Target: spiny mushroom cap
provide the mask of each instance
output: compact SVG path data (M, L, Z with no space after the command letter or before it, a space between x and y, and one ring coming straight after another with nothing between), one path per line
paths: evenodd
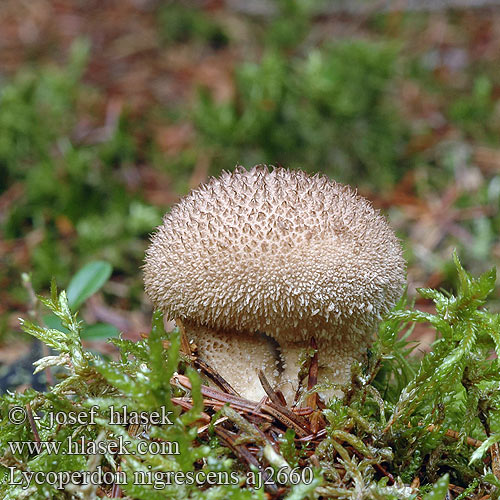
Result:
M322 175L311 176L301 171L257 166L248 171L239 166L233 173L225 172L194 190L173 207L153 236L145 260L145 290L155 306L172 318L179 318L216 329L266 333L277 339L304 340L310 337L368 337L381 315L400 297L405 277L405 267L399 242L383 216L365 199L348 187L335 182Z

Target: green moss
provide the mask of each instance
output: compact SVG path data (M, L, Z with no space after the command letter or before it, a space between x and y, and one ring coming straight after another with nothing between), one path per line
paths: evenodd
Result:
M472 494L496 494L498 481L481 460L491 446L500 441L500 372L497 355L500 351L499 316L484 308L495 284L495 269L475 278L465 271L455 255L454 261L459 284L456 295L447 295L432 289L420 289L420 295L435 302L436 314L425 313L407 305L404 297L382 323L368 363L353 366L351 380L343 388L344 398L333 398L322 412L327 426L321 438L299 442L291 428L281 436L275 450L245 416L228 407L212 414L212 423L205 437L197 432L204 407L199 373L190 366L192 361L180 352L181 336L179 331L165 333L161 314L155 313L150 336L136 343L118 338L112 341L121 351L118 360L105 359L84 349L80 340L84 324L71 312L65 292L58 293L53 285L50 298L39 298L61 322L61 328L48 328L23 320L23 329L60 353L37 361L37 370L58 366L63 369L59 382L44 394L32 390L4 395L0 400L0 443L3 454L0 459L1 491L5 498L74 498L84 487L75 485L71 494L45 482L24 488L11 482L22 482L21 471L31 472L103 470L122 474L121 490L131 498L206 498L265 499L264 489L245 483L255 469L220 443L237 428L241 433L233 445L252 444L259 467L272 467L278 482L284 467L296 472L278 489L270 490L275 497L291 499L315 498L319 495L348 498L417 498L417 492L408 486L417 477L421 484L420 493L427 499L443 499L450 482ZM412 322L428 322L437 333L432 350L421 359L414 356L411 347L400 333ZM166 423L140 427L138 432L110 419L110 412L154 412L161 408L169 415ZM89 452L70 454L69 442L123 440L131 454L117 454L109 449L98 459ZM9 411L16 407L40 417L32 425L15 424ZM220 479L217 484L192 484L185 478L210 472ZM149 442L174 444L167 452L142 451L141 446ZM88 295L103 282L96 273L88 271ZM191 390L183 389L171 379L177 373L187 374ZM214 422L222 416L232 423L223 434L217 434ZM187 391L189 406L182 409L177 402ZM471 439L484 441L477 450L469 444ZM167 475L177 474L177 484L168 484ZM56 412L61 420L57 426L50 422ZM18 447L15 442L31 442L31 446ZM32 433L36 426L42 446ZM103 490L110 491L112 485L101 483Z

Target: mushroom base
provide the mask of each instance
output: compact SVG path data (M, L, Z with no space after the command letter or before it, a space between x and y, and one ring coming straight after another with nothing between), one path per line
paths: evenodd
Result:
M330 339L319 339L317 343L318 363L318 384L342 384L348 381L350 376L352 362L362 360L365 350L357 350L352 346L348 348L348 341L342 341L333 346ZM306 341L285 343L281 341L280 346L280 353L282 360L283 368L277 388L281 390L288 404L293 404L299 385L299 370L304 354L310 346ZM319 395L326 401L334 396L342 396L342 391L333 387L318 391Z
M262 370L272 387L276 385L278 378L279 357L273 341L265 335L257 333L252 334L232 331L216 331L209 328L184 322L184 326L189 339L194 341L198 349L199 356L221 375L236 391L242 397L254 401L259 401L266 395L258 376L258 371Z

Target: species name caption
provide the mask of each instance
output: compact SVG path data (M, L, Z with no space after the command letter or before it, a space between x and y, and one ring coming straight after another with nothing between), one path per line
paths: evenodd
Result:
M89 485L121 485L133 483L137 485L149 485L156 489L163 489L171 485L240 485L244 482L252 488L259 489L266 485L277 484L283 485L310 484L314 481L314 473L311 467L296 468L284 467L277 469L270 467L257 471L249 471L245 474L234 471L164 471L154 470L148 465L146 470L133 471L131 477L121 470L113 471L107 467L97 466L91 471L31 471L21 470L14 466L8 466L8 484L18 486L25 490L33 486L48 484L62 490L68 484ZM83 436L76 436L69 435L66 441L41 441L38 437L33 441L8 441L8 448L13 456L18 456L28 452L31 457L45 453L49 455L148 455L180 455L179 443L175 441L148 440L137 438L133 442L120 435L110 440L91 440ZM117 408L110 406L106 421L112 425L173 425L173 413L162 406L157 411L149 412L129 411L126 406ZM88 411L50 412L46 413L43 425L51 429L64 425L99 425L99 406L93 405ZM25 407L15 406L8 411L8 419L11 424L31 426L30 419L41 420L41 416L31 415Z

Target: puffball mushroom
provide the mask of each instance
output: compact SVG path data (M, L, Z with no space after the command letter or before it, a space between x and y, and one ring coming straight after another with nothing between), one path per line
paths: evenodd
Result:
M147 251L144 269L146 292L153 304L171 318L183 320L188 335L198 344L200 355L220 373L243 397L257 401L265 394L256 374L261 368L273 386L282 390L288 402L292 401L298 385L299 353L310 346L310 338L315 337L318 347L319 382L343 383L348 379L353 361L361 359L370 343L382 314L389 310L401 295L405 277L405 265L400 244L385 218L365 199L350 188L318 174L312 176L300 171L258 165L248 171L238 166L233 173L224 172L191 192L171 209L154 235Z

